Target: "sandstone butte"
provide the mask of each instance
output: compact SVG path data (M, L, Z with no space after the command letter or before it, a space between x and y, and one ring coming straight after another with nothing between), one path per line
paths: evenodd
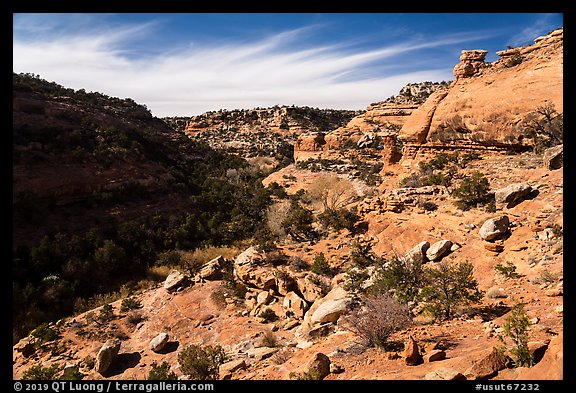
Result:
M549 101L562 113L563 33L561 28L535 40L534 45L499 52L501 60L485 64L483 50L464 51L455 70L456 82L432 93L422 105L382 102L368 107L365 113L354 118L346 125L327 133L302 134L295 143L296 162L311 157L338 157L339 143L352 137L356 141L370 131L386 137L381 159L387 163L381 171L388 173L375 191L356 205L368 229L359 236L343 230L315 243L301 244L287 241L279 246L283 252L311 263L315 255L322 251L333 268L343 266L354 241L372 245L373 253L387 258L420 252L418 258L424 259L428 245L449 239L451 246L441 258L454 261L471 260L480 289L486 293L476 310L468 309L452 320L434 323L416 309L415 325L392 335L391 342L400 344L385 350L361 347L358 337L350 331L345 314L314 324L311 315L324 304L348 301L348 294L342 288L343 276L310 278L312 273L261 265L254 250L233 262L251 287L244 301L218 304L209 296L223 283L219 279L191 277L186 286L169 293L162 284L134 296L142 304L140 320L134 324L120 310L121 299L111 304L119 317L103 327L92 322L88 312L53 323L61 337L34 348L32 336L22 339L13 349L13 377L17 379L32 366L38 364L76 367L89 379L146 379L153 363L167 362L178 377L184 379L178 364L178 351L190 344L219 344L227 352L229 364L221 368L221 379L285 379L318 366L327 380L402 380L488 378L495 380L563 379L563 258L562 237L552 230L563 226L563 170L545 167L541 156L526 150L528 141L514 139L516 124L534 108ZM526 182L539 193L493 213L483 209L457 210L451 197L439 187L406 190L397 185L419 162L438 153L459 150L478 152L482 159L471 161L460 174L481 170L488 177L492 192L514 183ZM509 307L519 302L524 302L530 322L530 347L539 360L533 367L515 368L492 361ZM87 356L94 358L110 336L121 338L120 351L104 374L86 365ZM504 215L509 218L507 237L494 240L499 252L487 248L478 231L487 220ZM294 176L288 192L309 186L319 174L291 166L269 176L264 182L281 181L287 173ZM404 344L410 341L425 360L409 366L403 357ZM513 262L520 277L508 280L495 272L495 265ZM150 341L165 332L170 340L160 352L150 350ZM270 322L258 316L258 310L268 307L281 318ZM422 197L437 204L437 210L423 210L414 202ZM522 62L512 66L506 65L515 53L521 53ZM264 336L274 333L277 345L268 348ZM526 151L520 154L506 154L506 149ZM353 181L354 192L363 189L358 181ZM281 284L276 270L283 270ZM431 356L441 350L446 356ZM288 292L292 300L283 301ZM299 310L289 310L296 303Z

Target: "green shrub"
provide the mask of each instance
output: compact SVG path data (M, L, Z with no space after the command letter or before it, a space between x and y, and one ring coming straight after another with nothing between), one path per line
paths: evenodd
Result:
M312 226L314 219L313 212L303 207L296 201L292 201L287 215L281 223L281 226L287 234L291 235L296 241L301 241L313 238L315 236L315 232Z
M468 210L478 204L484 204L489 202L490 196L490 188L488 180L485 178L483 173L479 172L475 172L470 176L466 176L461 182L458 188L455 189L452 194L458 199L456 206L462 210Z
M437 210L437 204L431 201L426 200L419 203L418 206L425 210L426 211L433 211Z
M382 265L377 271L375 275L374 283L369 289L369 293L373 295L380 295L392 290L396 299L404 303L415 301L420 291L427 284L427 279L422 263L413 263L403 258L398 258L394 257L387 263Z
M369 277L368 273L365 269L355 268L351 268L346 271L346 276L345 281L343 285L343 289L350 292L355 293L359 293L363 292L362 286Z
M321 275L326 275L330 274L332 270L325 257L323 252L319 252L321 253L315 255L313 263L310 268L311 271L316 274Z
M33 366L24 372L22 376L22 380L52 380L56 379L55 376L58 372L59 368L57 364L53 364L52 366L48 367L43 367L39 364L34 366Z
M507 279L511 279L518 278L521 276L516 272L516 267L512 262L508 261L507 261L505 265L499 264L496 265L495 268L496 271Z
M123 299L123 300L121 304L120 311L122 312L126 312L134 309L141 308L142 306L140 301L135 299L131 297Z
M338 231L338 230L347 229L351 231L353 230L356 223L359 219L359 216L354 212L343 208L333 209L327 209L318 215L318 219L324 228L332 228Z
M81 380L84 378L84 374L83 374L76 368L72 368L70 369L66 369L63 374L59 379L62 380Z
M478 288L478 284L473 275L473 265L468 262L463 262L451 264L443 261L437 264L437 268L429 268L425 270L425 274L429 277L428 285L424 287L419 295L419 299L425 303L427 310L431 312L434 317L438 319L450 319L454 314L454 310L457 306L466 305L471 303L481 301L483 294Z
M113 308L111 304L105 304L100 310L98 318L101 322L107 322L113 319L114 315Z
M533 359L530 353L528 345L529 338L528 334L528 330L530 323L523 304L519 303L513 307L510 313L506 318L503 325L504 333L512 342L511 346L508 349L513 356L513 360L516 367L532 367L533 363ZM506 345L506 340L501 336L498 337L505 347Z
M151 364L151 368L148 376L148 380L176 380L178 379L175 373L170 370L170 365L164 360L161 365L158 365L156 361Z
M49 326L48 323L44 323L39 326L30 334L39 340L35 343L38 346L46 342L52 341L58 338L59 334L57 330Z
M219 379L219 367L225 360L225 354L222 348L218 345L215 346L209 345L203 347L201 346L192 344L181 351L178 355L178 360L180 367L182 373L189 376L194 380L215 380Z

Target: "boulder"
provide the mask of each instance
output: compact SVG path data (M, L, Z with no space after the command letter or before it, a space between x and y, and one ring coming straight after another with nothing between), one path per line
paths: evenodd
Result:
M226 380L231 379L233 373L236 371L245 369L247 365L244 359L238 359L236 360L229 361L220 365L219 370L219 374L221 379Z
M423 358L421 354L418 346L416 342L411 335L405 343L403 355L406 365L413 366L419 365L419 364L423 363Z
M479 380L489 379L497 375L498 371L503 370L507 365L509 358L500 352L494 347L483 355L482 357L473 363L473 364L464 374L468 379Z
M316 372L320 379L322 379L327 376L330 372L330 368L331 362L329 358L324 354L320 352L316 352L307 362L305 368L307 372Z
M167 291L171 292L175 291L183 285L187 280L187 276L180 272L176 270L172 270L168 276L167 277L164 283L164 287Z
M315 301L306 313L302 324L297 330L296 335L302 338L310 338L310 332L320 325L327 323L336 323L340 316L346 312L352 299L346 290L340 287L336 287L327 294L326 296Z
M278 348L262 347L258 347L256 348L252 348L247 350L246 352L249 358L253 358L257 362L265 359L271 356L276 352L278 351Z
M440 361L446 359L446 352L442 350L436 349L429 351L423 358L424 362L431 362Z
M20 340L14 347L15 350L23 354L23 356L28 357L32 355L35 351L35 347L36 339L30 336L29 336Z
M293 277L292 277L287 274L277 274L276 277L276 281L277 285L278 293L279 294L283 296L287 295L291 291L295 290L296 284L296 282Z
M217 256L219 257L213 259L205 264L200 270L198 274L198 278L205 280L217 280L221 278L222 274L222 269L225 263L225 259L221 256Z
M508 208L514 207L528 197L534 191L530 185L526 183L514 183L502 188L495 191L495 199L496 203L503 204Z
M545 167L550 170L556 170L562 168L563 164L563 144L555 146L545 150L543 156L543 162Z
M546 289L545 295L551 297L561 296L563 295L563 291L560 289L556 288L552 288L547 290Z
M292 291L287 293L285 297L284 296L283 306L287 311L291 311L297 318L303 318L305 314L309 307L305 300L299 296L294 292Z
M496 217L486 220L481 227L479 231L479 234L482 239L488 241L492 241L501 238L508 233L509 229L509 220L507 216L503 215L503 216Z
M405 254L403 258L406 263L410 265L419 264L424 263L427 259L426 253L430 247L430 242L425 241L418 244L411 249Z
M118 354L121 344L120 340L116 339L112 339L105 342L99 351L96 356L95 363L95 370L100 373L106 372Z
M484 248L489 251L499 253L503 251L504 250L504 246L500 244L495 243L485 242L484 244Z
M438 261L448 254L453 243L449 240L441 240L433 244L432 244L426 252L426 256L429 260L434 261Z
M150 341L149 346L150 349L155 352L158 352L164 349L169 340L169 336L167 333L163 332L159 334L156 337Z
M315 310L310 319L311 323L320 324L331 322L336 323L339 317L347 311L348 307L351 302L351 298L347 297L343 297L345 298L331 299L325 301Z

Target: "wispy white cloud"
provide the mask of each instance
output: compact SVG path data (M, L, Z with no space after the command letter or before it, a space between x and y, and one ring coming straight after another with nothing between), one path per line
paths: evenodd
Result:
M533 24L525 28L510 38L508 45L513 46L520 46L530 44L532 44L535 38L546 33L552 29L559 26L552 25L552 18L553 14L543 14L538 17Z
M408 71L371 78L347 78L352 72L361 75L364 67L422 50L478 40L492 33L482 32L429 37L425 41L411 39L374 49L360 50L342 43L321 46L301 45L303 39L319 26L310 26L282 32L251 42L196 44L175 50L167 46L161 56L132 56L129 43L137 37L144 38L157 27L154 23L138 24L127 26L107 26L105 30L77 33L37 35L23 39L21 33L29 22L22 18L18 22L19 35L15 33L13 41L13 68L15 72L31 72L68 87L99 91L109 95L132 98L146 105L158 116L198 114L208 110L260 107L287 104L305 105L319 107L361 109L371 102L378 101L395 94L406 83L418 81L452 79L451 67L446 68L430 66L419 71Z

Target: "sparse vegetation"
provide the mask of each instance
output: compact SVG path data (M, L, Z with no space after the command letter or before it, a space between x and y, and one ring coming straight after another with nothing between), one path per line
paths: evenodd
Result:
M321 380L323 379L321 374L319 370L313 368L305 372L299 373L292 372L288 375L290 379L299 380Z
M219 367L225 360L225 354L222 348L218 345L214 346L210 345L204 346L195 345L193 344L183 349L178 355L178 360L180 367L182 373L189 376L194 380L217 380L219 377Z
M261 342L261 346L273 348L278 346L278 340L275 334L271 331L267 331L262 337Z
M506 339L501 336L498 337L506 349L507 348L512 355L515 367L532 367L533 363L533 359L530 353L528 345L529 338L528 331L530 323L523 304L519 303L514 306L505 320L503 325L505 337L510 340L511 344L507 345Z
M507 260L506 264L497 264L495 267L496 272L498 273L507 279L512 279L519 278L520 276L516 271L516 267L512 262L508 261Z
M523 60L523 56L518 52L516 52L508 59L507 60L506 59L505 66L509 68L521 64Z
M367 346L374 346L381 349L385 349L388 339L394 332L407 328L410 324L409 309L408 307L399 303L387 294L382 294L376 297L365 298L362 306L355 308L350 314L347 319L350 326L350 330L364 340Z
M140 301L135 299L131 297L123 299L123 300L120 307L120 311L122 312L126 312L135 309L141 308L142 306Z
M59 370L60 369L57 364L53 364L52 366L48 367L43 367L40 363L31 367L22 374L22 380L55 380L55 377Z
M553 146L563 143L563 113L558 113L553 103L548 102L538 107L525 118L521 124L525 137L532 138L534 145L534 151L540 153L547 148Z
M150 372L149 370L148 380L176 380L178 379L175 373L171 369L169 364L165 360L159 366L155 360L151 365Z

